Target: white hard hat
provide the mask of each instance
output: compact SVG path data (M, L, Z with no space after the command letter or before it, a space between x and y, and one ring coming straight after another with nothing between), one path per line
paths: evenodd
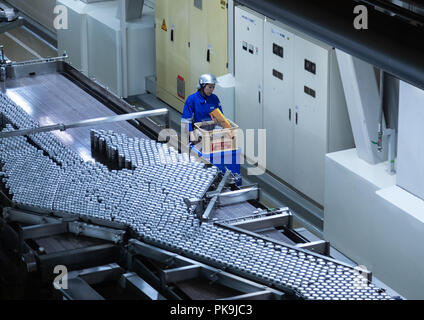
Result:
M199 84L197 88L199 89L206 85L207 84L214 84L218 83L218 81L216 77L214 75L210 74L204 74L200 76L199 80Z

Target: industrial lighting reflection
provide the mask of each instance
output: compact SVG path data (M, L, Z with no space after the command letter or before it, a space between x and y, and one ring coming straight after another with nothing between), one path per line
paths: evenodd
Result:
M16 104L20 106L27 114L32 115L33 115L33 109L31 105L21 96L17 93L13 91L9 90L7 92L7 96Z
M65 144L68 145L72 144L74 142L74 138L69 134L63 131L57 131L52 131L52 133L60 140ZM58 124L54 122L47 116L43 116L45 117L40 117L39 121L40 125L40 126L44 126Z
M78 151L78 153L84 161L85 162L93 162L94 164L95 160L91 157L91 153L88 152L86 148L82 148L82 147L77 149Z

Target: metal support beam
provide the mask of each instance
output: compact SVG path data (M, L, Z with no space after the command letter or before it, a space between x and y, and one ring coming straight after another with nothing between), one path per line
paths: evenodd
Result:
M253 200L259 201L260 191L259 187L257 185L253 186L243 187L239 190L220 193L216 192L218 191L208 192L206 195L207 197L212 198L217 195L218 196L217 205L220 206L224 206L231 205L248 201Z
M264 211L255 212L255 214L231 219L218 221L219 224L225 224L234 226L248 230L252 231L255 230L259 230L271 228L278 228L285 227L291 230L293 221L293 215L289 208L281 208L274 211L270 211L262 210Z
M172 253L144 243L139 241L135 239L130 239L128 242L128 250L130 254L135 255L141 255L150 259L161 262L174 260L178 258L178 254ZM186 263L187 266L191 263Z
M218 200L218 196L216 194L210 201L205 211L201 217L200 222L204 221L209 219L209 217L215 208L216 205ZM224 175L216 190L217 194L221 193L225 186L227 182L227 181L231 174L231 170L227 170Z
M184 198L184 201L187 206L187 209L190 213L190 208L195 205L195 210L194 210L196 218L199 219L199 224L201 225L203 221L207 221L215 209L218 204L218 198L225 186L229 183L229 179L231 175L231 171L227 170L222 178L215 191L206 193L201 199L192 199ZM218 177L221 175L219 174L216 176Z
M60 222L60 219L55 218L44 215L36 214L28 212L18 209L16 209L8 207L9 208L4 208L2 214L5 219L9 221L27 224L35 225L49 223L55 223Z
M231 225L247 230L253 231L256 230L260 230L270 228L284 227L288 227L291 221L292 217L291 213L283 213L271 216L267 216L254 219L247 221L243 221L232 223Z
M55 57L45 58L30 60L18 62L14 61L13 62L11 61L7 62L6 65L8 67L20 67L35 64L51 63L52 62L64 61L68 59L69 58L66 54L61 56Z
M112 263L112 264L91 268L69 272L68 277L68 288L59 289L65 299L72 300L104 300L104 298L90 286L104 282L113 281L118 281L123 273L123 269L116 263Z
M164 270L161 273L161 279L164 284L171 283L179 282L180 281L184 281L199 277L201 269L201 267L197 265L187 265L189 266L185 266L177 268Z
M10 221L27 224L31 225L20 228L21 230L22 240L33 238L39 238L69 232L78 235L82 235L98 239L106 240L116 243L123 243L126 232L125 230L112 228L113 227L120 227L120 225L113 225L105 227L77 221L78 216L65 216L61 218L57 218L43 214L32 213L13 208L4 208L2 214L4 218Z
M51 223L41 224L23 227L21 229L23 240L29 239L33 239L51 236L64 233L67 232L67 223L65 222L53 222Z
M111 264L90 268L81 270L73 271L69 272L68 279L76 278L78 277L82 279L90 285L92 285L108 281L118 281L120 277L125 271L116 263L111 263Z
M101 265L112 263L118 260L120 256L119 247L109 244L104 244L95 246L48 254L39 256L39 261L46 277L52 277L54 267L58 265L64 265L70 270L81 269L95 266L100 264Z
M126 274L122 275L121 280L121 285L123 288L127 288L135 292L142 298L152 300L167 300L162 295L145 281L139 277L136 273L131 272Z
M175 293L172 289L167 287L167 286L164 287L162 282L161 281L153 271L152 271L145 265L136 258L131 264L132 268L130 268L136 272L136 273L141 275L144 279L147 279L150 283L156 287L162 287L162 290L166 292L167 296L168 298L169 296L171 300L182 300L182 298Z
M78 278L68 279L68 289L59 289L65 300L106 300L86 282L82 279L77 277Z
M110 241L118 244L123 242L126 231L122 230L118 230L92 225L86 223L76 222L69 222L69 232L73 233L77 235L83 235L99 239Z
M296 245L300 248L306 249L322 255L329 256L330 252L330 243L326 241L320 240L321 241L317 241L301 244Z

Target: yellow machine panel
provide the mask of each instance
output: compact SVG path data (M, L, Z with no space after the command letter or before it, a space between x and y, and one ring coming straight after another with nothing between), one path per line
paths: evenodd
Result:
M212 73L219 76L227 73L228 50L227 37L228 24L227 19L227 0L156 0L156 42L157 76L157 97L169 104L177 110L182 112L185 100L191 93L195 92L199 75L206 73Z
M182 111L186 99L190 91L188 87L189 83L189 10L189 4L192 0L156 0L156 40L157 74L157 96L176 109Z
M207 33L209 42L208 45L211 49L210 68L210 72L217 76L221 76L228 73L228 17L227 0L214 0L212 1L207 1L208 5L207 8L208 26Z
M227 0L205 0L201 1L195 1L191 3L190 18L191 29L190 38L191 47L190 54L191 83L190 87L195 90L200 75L206 73L211 73L217 76L217 77L228 73L228 22L227 18L228 14L227 4ZM199 2L202 6L198 6Z
M206 59L207 57L207 53L208 39L206 30L207 30L207 12L205 7L207 0L198 2L203 4L200 6L195 6L192 2L190 5L190 12L191 24L196 27L190 28L190 59L191 63L190 68L190 89L195 92L198 81L200 75L209 72L209 65ZM213 3L216 0L212 0Z

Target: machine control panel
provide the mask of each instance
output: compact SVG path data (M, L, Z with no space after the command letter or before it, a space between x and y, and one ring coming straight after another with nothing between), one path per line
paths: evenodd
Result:
M255 54L255 48L253 44L248 44L248 43L244 41L243 40L242 45L243 50L247 51L251 54ZM258 52L258 48L256 48L256 55Z
M316 65L315 63L310 61L306 59L305 60L305 68L304 66L305 70L306 70L314 74L316 74Z

